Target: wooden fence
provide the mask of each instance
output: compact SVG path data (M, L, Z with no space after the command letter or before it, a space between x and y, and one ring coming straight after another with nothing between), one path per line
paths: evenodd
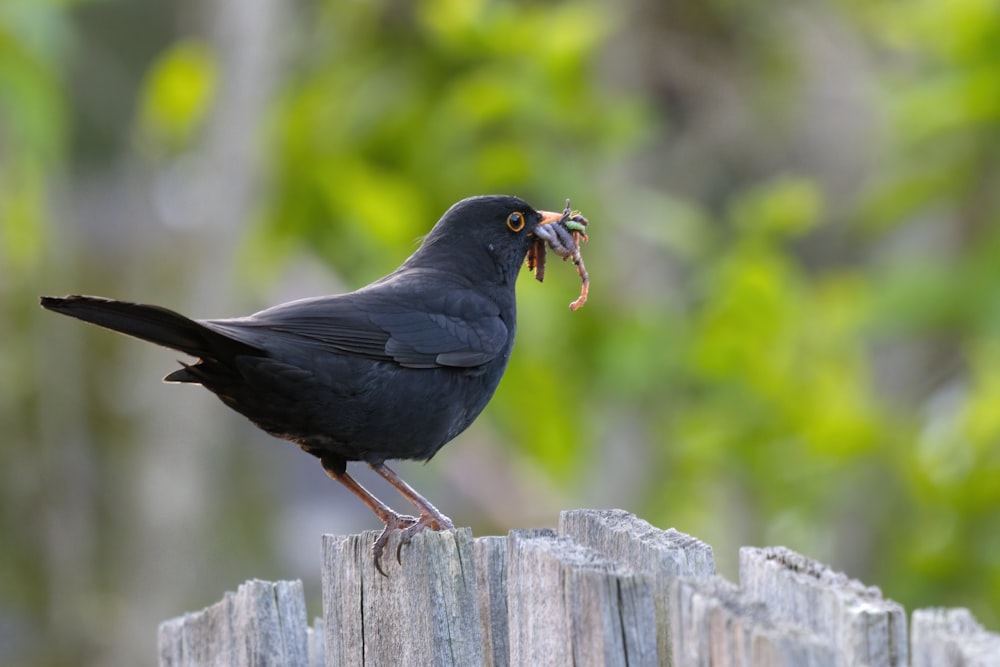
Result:
M843 667L851 666L974 667L1000 666L1000 635L984 631L966 609L926 609L914 611L908 631L904 608L869 587L785 548L741 548L739 586L715 575L712 548L705 543L673 530L659 530L619 509L563 511L558 530L513 531L506 537L472 537L469 530L421 533L404 549L401 565L394 560L395 542L390 542L384 563L388 578L375 572L370 551L375 533L323 537L323 618L308 626L301 582L247 582L214 606L164 622L159 629L160 666L214 665L222 667L352 665L621 665Z

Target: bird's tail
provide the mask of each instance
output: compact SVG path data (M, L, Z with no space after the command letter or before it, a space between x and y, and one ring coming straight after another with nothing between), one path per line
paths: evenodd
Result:
M212 330L200 323L170 310L157 306L117 301L93 296L72 295L64 297L41 297L41 304L44 308L197 357L204 359L220 359L240 354L260 354L260 350Z

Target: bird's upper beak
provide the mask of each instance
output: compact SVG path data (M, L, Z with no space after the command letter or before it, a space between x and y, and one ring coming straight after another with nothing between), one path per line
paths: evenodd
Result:
M563 212L537 211L542 217L540 222L535 226L540 226L559 222L563 217Z

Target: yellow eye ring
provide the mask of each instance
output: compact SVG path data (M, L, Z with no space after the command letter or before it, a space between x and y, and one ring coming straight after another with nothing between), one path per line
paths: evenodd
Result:
M525 218L523 214L519 212L513 212L507 217L506 223L509 229L514 232L520 232L525 225Z

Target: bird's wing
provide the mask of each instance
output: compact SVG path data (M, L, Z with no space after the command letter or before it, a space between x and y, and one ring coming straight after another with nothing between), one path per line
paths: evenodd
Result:
M429 368L441 366L474 367L489 362L502 352L509 336L508 328L501 318L498 306L474 290L452 288L435 293L407 294L404 290L360 292L345 295L302 300L263 311L248 318L204 321L206 326L244 342L267 348L269 341L280 347L281 342L304 342L334 351L382 360L391 360L408 367Z

